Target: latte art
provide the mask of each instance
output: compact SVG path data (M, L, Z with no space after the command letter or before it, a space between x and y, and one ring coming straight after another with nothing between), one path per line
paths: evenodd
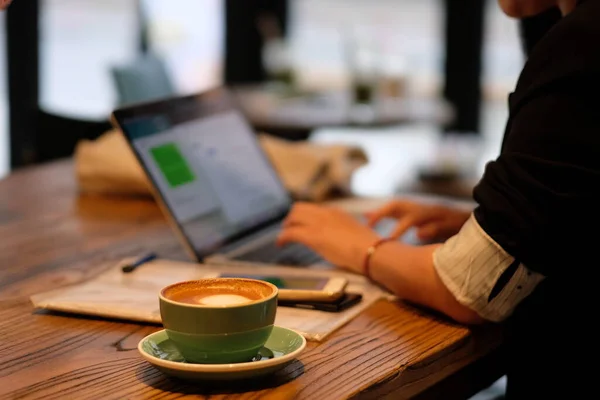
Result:
M172 285L162 292L167 299L177 302L200 306L220 308L223 307L235 307L259 301L273 295L274 290L270 284L260 281L255 281L233 278L225 278L221 279L210 279L194 281L190 281Z
M175 293L170 294L169 298L175 301L195 305L213 307L221 307L242 305L256 301L264 296L259 292L242 288L220 287L193 287L186 288Z
M198 303L197 304L213 306L222 306L242 304L251 302L253 300L243 296L235 294L214 294L216 295L202 296L198 296L194 297L194 301Z

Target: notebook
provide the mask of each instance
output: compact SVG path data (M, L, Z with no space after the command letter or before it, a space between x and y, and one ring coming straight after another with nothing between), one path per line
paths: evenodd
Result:
M122 272L121 267L133 260L125 259L107 265L103 272L89 280L73 285L33 295L31 301L35 307L45 309L70 313L75 317L79 315L86 315L157 324L161 324L158 294L163 287L175 282L214 276L221 274L242 274L247 271L247 267L240 266L207 265L196 263L157 259L141 266L128 275ZM391 297L388 293L361 276L338 270L310 270L310 275L323 277L332 276L342 276L348 279L347 291L363 294L361 303L339 313L284 307L279 307L275 323L280 326L294 330L305 336L307 340L320 342L336 330L354 318L378 300ZM280 275L296 277L306 276L308 270L289 267L254 267L253 273L268 275Z

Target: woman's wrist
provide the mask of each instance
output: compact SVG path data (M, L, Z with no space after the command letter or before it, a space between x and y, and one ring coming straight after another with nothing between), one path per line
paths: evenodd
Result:
M360 270L368 279L373 280L372 275L372 260L379 247L383 245L388 242L394 240L390 238L379 238L366 247L360 268Z
M370 258L370 262L369 271L371 280L378 283L391 290L393 286L397 286L400 282L395 282L398 278L398 274L402 274L400 271L407 267L405 265L411 265L414 255L421 250L432 246L415 246L404 243L398 240L390 240L380 244Z

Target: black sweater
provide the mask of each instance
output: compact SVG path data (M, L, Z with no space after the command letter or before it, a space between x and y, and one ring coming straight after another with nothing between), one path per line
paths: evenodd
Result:
M596 271L600 263L597 256L600 245L600 0L585 0L551 29L537 44L531 53L519 79L516 89L509 97L509 117L500 156L488 165L482 179L473 192L478 205L474 215L482 228L506 251L527 267L547 277L526 300L519 305L507 324L509 331L509 398L543 398L551 394L559 396L562 390L582 390L589 381L583 379L586 369L575 362L584 347L595 345L585 340L597 340L589 334L593 316L599 312L594 294ZM573 394L570 398L581 398Z

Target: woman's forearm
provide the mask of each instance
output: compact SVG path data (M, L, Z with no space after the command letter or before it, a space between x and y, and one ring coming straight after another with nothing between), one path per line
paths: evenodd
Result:
M402 299L439 311L459 322L467 324L475 324L485 322L482 318L472 310L458 302L439 277L434 267L433 258L433 252L440 245L412 246L399 242L388 242L378 247L370 261L370 269L372 278Z

